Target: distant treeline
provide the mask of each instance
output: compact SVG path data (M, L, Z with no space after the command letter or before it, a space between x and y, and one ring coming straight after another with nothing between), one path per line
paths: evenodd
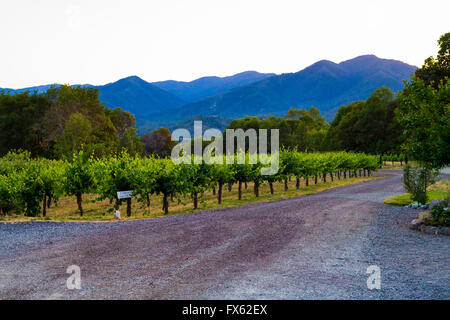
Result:
M401 146L404 141L402 130L399 120L398 105L393 93L389 88L381 87L374 92L367 100L352 103L339 108L335 118L331 123L327 124L317 108L311 107L307 110L291 108L285 117L276 117L272 116L262 119L255 117L246 117L242 119L233 120L227 128L232 129L243 128L244 130L249 129L276 128L280 130L280 145L289 148L295 148L300 151L351 151L375 154L401 153Z
M34 157L44 157L54 159L70 159L74 152L84 151L100 157L125 150L132 155L144 155L155 154L163 157L168 156L175 143L171 141L171 135L168 129L162 128L139 137L136 132L136 121L133 115L119 108L109 109L102 104L96 89L64 85L50 88L46 93L41 94L25 92L16 94L0 92L0 156L14 149L29 150ZM400 153L402 138L402 130L397 119L397 104L393 97L393 93L388 89L383 87L378 89L365 101L361 101L339 108L336 117L331 124L327 124L319 109L311 107L307 110L291 108L285 117L270 116L263 119L251 116L234 120L228 125L227 129L280 129L280 146L309 152L345 150L373 154Z
M15 94L0 92L0 154L4 156L9 150L16 149L29 150L34 157L61 158L71 158L73 154L83 148L91 151L97 156L102 156L126 147L131 152L141 152L140 140L136 133L134 116L119 108L111 110L106 108L99 99L98 90L91 88L64 86L52 87L42 94L26 92Z

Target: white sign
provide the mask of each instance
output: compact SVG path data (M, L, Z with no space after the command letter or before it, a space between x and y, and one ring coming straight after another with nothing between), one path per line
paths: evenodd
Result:
M121 191L117 192L117 195L118 199L122 199L131 198L132 196L133 190L129 190L127 191Z

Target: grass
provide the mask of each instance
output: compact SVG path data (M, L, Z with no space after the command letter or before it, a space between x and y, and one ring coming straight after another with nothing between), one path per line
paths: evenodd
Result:
M429 201L437 199L443 199L450 190L450 178L448 179L441 180L430 186L427 193L429 198ZM385 198L383 203L397 206L404 206L409 204L413 201L409 192L404 194L398 195Z
M288 191L284 191L284 183L274 183L275 193L271 195L268 183L260 186L259 197L255 197L253 191L253 184L249 182L247 190L242 186L242 200L238 200L238 189L237 185L233 185L232 191L229 193L227 186L224 186L221 205L217 204L217 198L211 191L205 192L203 196L199 198L198 210L232 207L249 203L267 201L302 196L316 193L333 188L341 186L348 185L381 178L379 177L359 177L337 180L336 177L332 183L328 177L326 183L320 181L315 185L313 179L310 179L310 185L306 188L304 180L301 180L301 186L299 190L296 189L294 179L288 183ZM58 200L57 205L53 205L47 211L47 217L26 217L22 214L8 214L0 217L0 221L16 222L23 221L114 221L114 214L109 200L99 201L95 201L96 195L91 194L89 195L84 195L83 201L84 215L81 217L77 208L75 197L64 197ZM137 202L134 197L132 201L132 213L130 218L126 217L126 204L124 203L119 209L123 220L154 218L165 216L162 210L162 197L153 195L150 202L151 204L148 209L144 203ZM190 213L194 211L191 197L187 196L169 202L169 215L184 214Z
M381 169L387 170L392 169L404 169L405 167L405 162L389 161L383 161L383 165L382 165ZM408 163L413 166L417 165L417 162L415 161L410 160Z

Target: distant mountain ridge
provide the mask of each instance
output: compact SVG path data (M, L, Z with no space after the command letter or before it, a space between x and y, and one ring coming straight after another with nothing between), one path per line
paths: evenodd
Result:
M175 122L197 115L212 115L225 118L238 118L250 115L263 117L270 115L282 116L286 114L290 107L307 108L312 105L318 107L328 120L331 120L339 106L367 98L374 90L381 86L386 86L395 92L403 89L403 79L408 79L417 68L396 60L381 59L373 55L364 55L338 64L327 60L322 60L298 72L273 76L246 86L237 88L215 96L191 103L170 111L170 119ZM154 121L168 119L169 113L163 112L158 114L149 115Z
M185 104L186 102L170 93L157 87L157 86L147 82L136 76L131 76L103 86L94 87L99 89L99 99L110 108L120 107L134 114L137 118L145 116L150 112L155 112L164 111L178 107Z
M138 118L145 118L150 114L173 109L181 106L189 102L212 96L216 94L222 93L234 88L247 85L274 75L275 74L264 74L253 71L246 71L232 76L224 77L203 77L190 82L184 82L171 80L151 83L144 80L136 76L130 76L108 84L99 86L94 86L87 83L81 86L97 88L99 91L99 96L101 100L107 107L112 108L120 107L132 113ZM51 84L20 89L3 89L12 93L18 93L26 91L42 93L52 86ZM52 84L57 86L60 84Z
M247 71L226 77L217 77L213 76L209 77L204 77L188 82L170 80L158 82L153 82L154 85L182 99L187 102L192 102L219 94L228 90L248 85L275 75L274 73L259 73L255 71Z
M134 114L141 129L140 133L162 126L173 127L186 124L188 120L202 119L211 124L216 124L222 127L232 119L243 117L247 115L263 117L271 115L284 116L290 107L307 108L312 105L319 109L331 121L339 106L367 98L377 87L386 86L395 92L403 89L403 79L408 79L417 68L397 60L381 59L373 55L364 55L339 63L322 60L298 72L278 75L248 71L227 77L205 77L189 82L171 80L149 83L136 76L127 77L102 86L82 85L97 88L103 103L110 108L120 107ZM46 91L50 85L19 89L4 89L13 93L36 90L41 93Z

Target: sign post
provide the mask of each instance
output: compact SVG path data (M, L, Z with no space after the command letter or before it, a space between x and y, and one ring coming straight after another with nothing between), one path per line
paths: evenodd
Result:
M125 191L118 191L117 194L117 198L120 199L127 199L127 216L131 216L131 201L133 190L129 190ZM120 211L116 209L115 216L118 219L120 219Z
M126 191L118 191L117 194L118 199L124 199L131 198L132 196L133 190L130 190Z

